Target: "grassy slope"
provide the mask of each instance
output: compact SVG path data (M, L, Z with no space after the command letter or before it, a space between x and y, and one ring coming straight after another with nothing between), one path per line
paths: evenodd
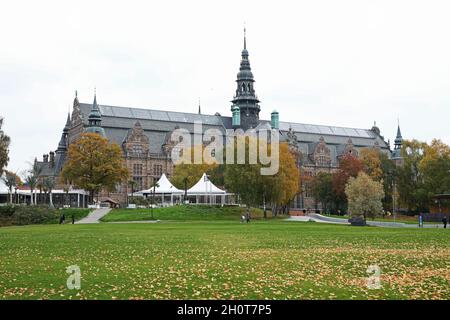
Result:
M450 231L442 229L416 229L362 228L311 223L296 223L275 221L244 224L229 221L144 224L53 225L0 228L0 298L100 299L131 298L163 299L176 298L222 298L227 299L250 298L300 299L337 298L347 299L356 298L431 298L450 299L448 264L450 257ZM82 274L81 291L66 290L66 266L79 264ZM370 290L366 288L366 269L371 264L378 264L382 271L381 278L383 290Z
M181 220L185 221L190 220L239 220L242 215L246 213L246 209L235 206L223 207L224 208L207 206L194 206L177 206L162 208L155 208L153 214L153 219L166 220ZM107 215L100 220L104 222L131 221L152 220L151 209L114 209ZM263 211L259 209L251 209L251 217L254 219L263 218ZM269 217L271 214L269 211L268 213Z

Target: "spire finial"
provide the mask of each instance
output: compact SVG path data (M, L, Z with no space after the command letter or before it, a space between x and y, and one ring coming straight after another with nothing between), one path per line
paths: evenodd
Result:
M198 98L199 102L198 109L198 114L201 114L201 108L200 97Z
M77 98L77 90L75 90L75 98Z
M245 21L244 24L244 49L246 49L246 32Z

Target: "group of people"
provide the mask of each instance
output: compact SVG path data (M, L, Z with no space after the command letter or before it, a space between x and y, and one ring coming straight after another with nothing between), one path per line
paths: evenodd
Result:
M448 219L445 215L442 219L443 227L445 230L447 227ZM419 218L419 227L422 228L423 226L423 217L420 213Z

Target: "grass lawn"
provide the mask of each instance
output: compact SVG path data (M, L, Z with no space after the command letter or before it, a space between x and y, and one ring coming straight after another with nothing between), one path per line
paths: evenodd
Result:
M235 206L226 206L222 208L217 206L197 206L189 205L191 206L179 205L181 206L176 206L161 208L153 208L153 219L157 220L172 221L196 221L200 220L205 221L231 220L235 221L239 221L241 216L246 213L246 208ZM100 220L104 222L115 222L152 220L151 208L145 209L115 209ZM252 208L251 211L251 215L252 219L263 219L263 210ZM270 210L266 213L270 218L271 214Z
M0 228L0 299L175 299L179 298L196 299L379 299L450 299L450 229L420 229L357 227L311 223L286 222L281 220L255 221L249 224L223 220L219 221L164 222L149 224L48 225ZM381 269L381 289L370 290L366 287L367 267L376 263ZM78 265L81 270L81 290L68 290L66 268L71 265Z

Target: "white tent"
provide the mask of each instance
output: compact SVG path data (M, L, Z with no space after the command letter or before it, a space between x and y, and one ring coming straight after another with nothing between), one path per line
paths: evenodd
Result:
M168 179L165 174L162 174L162 175L158 181L156 186L154 189L153 187L149 189L138 192L134 194L144 194L142 195L149 194L153 194L154 191L156 195L157 194L180 194L184 192L175 187Z
M193 187L188 190L187 189L187 194L190 195L218 195L226 194L226 191L220 189L213 184L208 178L205 173L204 173L200 179Z

